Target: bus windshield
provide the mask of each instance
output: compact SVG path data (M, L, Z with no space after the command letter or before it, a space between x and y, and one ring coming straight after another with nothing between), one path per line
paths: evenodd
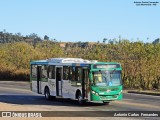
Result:
M117 86L121 85L121 71L117 71L113 70L114 71L96 71L92 72L93 76L93 80L95 85L98 86Z

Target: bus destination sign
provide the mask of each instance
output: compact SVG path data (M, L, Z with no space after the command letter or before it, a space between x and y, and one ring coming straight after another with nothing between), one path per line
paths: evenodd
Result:
M97 65L93 65L94 70L95 69L98 68L107 69L116 68L120 68L120 64L95 64Z

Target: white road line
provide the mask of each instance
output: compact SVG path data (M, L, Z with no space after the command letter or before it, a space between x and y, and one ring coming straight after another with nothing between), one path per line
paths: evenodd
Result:
M126 94L138 96L143 96L152 97L156 97L160 98L160 96L149 95L143 94L130 93L124 93Z
M159 106L155 106L153 105L140 103L136 103L125 101L121 100L123 101L114 101L115 103L122 104L130 105L137 106L141 107L139 106L143 107L156 108L160 109L160 107Z
M4 87L0 86L0 89L4 89L2 90L7 89L8 89L12 91L13 90L22 91L25 92L23 91L28 92L33 92L30 90L19 88L12 88Z

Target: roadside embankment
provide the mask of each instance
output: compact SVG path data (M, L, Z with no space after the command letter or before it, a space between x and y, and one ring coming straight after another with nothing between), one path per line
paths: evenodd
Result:
M124 93L129 93L138 94L151 95L156 96L160 96L160 92L159 91L155 91L143 90L139 91L141 90L124 90Z

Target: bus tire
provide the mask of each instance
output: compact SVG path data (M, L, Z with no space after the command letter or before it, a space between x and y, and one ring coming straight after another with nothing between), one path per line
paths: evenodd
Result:
M77 98L78 100L78 104L81 105L85 105L86 101L84 99L83 101L82 95L79 91Z
M51 99L50 92L49 88L47 87L46 87L44 92L45 96L46 99L49 100Z
M110 102L103 101L104 106L105 105L109 105Z
M78 101L78 104L81 105L82 105L82 97L81 93L78 93L78 97L77 95L78 99L77 97Z

